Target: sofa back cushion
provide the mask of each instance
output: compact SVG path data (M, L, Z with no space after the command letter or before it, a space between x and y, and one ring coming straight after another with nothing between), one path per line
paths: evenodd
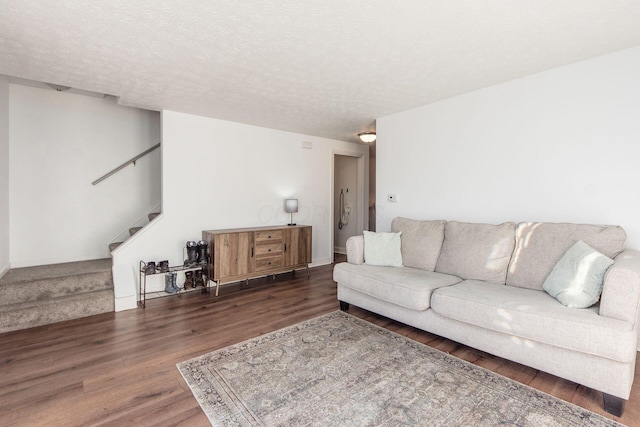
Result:
M531 223L519 223L516 232L516 247L509 268L507 278L507 285L530 289L543 290L543 283L554 267L562 257L577 241L581 240L599 252L610 258L614 257L623 251L626 238L626 232L618 226L559 223Z
M401 245L402 258L404 266L430 271L434 271L442 246L444 238L444 232L446 221L441 220L425 221L412 220L405 218L398 217L393 219L391 226L392 232L401 232Z
M504 284L510 259L514 249L515 239L515 223L510 222L498 225L481 224L450 221L445 224L445 236L442 249L436 267L436 272L455 275L463 279L470 279L481 280L497 284Z

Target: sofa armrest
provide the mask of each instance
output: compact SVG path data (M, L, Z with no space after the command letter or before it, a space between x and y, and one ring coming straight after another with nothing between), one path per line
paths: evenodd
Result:
M346 243L347 257L347 261L352 264L364 264L364 238L363 234L358 236L353 236L349 238Z
M628 323L634 327L638 316L638 311L640 307L640 251L627 249L615 258L615 262L608 271L605 277L599 312L601 316L622 320Z

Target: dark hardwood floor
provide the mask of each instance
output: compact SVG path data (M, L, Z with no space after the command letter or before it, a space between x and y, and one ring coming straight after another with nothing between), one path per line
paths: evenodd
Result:
M335 284L332 280L332 265L312 269L310 279L302 272L279 275L275 280L261 279L251 281L247 288L239 284L222 287L219 297L196 293L147 301L147 308L118 313L111 313L0 335L0 426L170 425L209 425L207 420L175 366L178 362L338 309ZM575 384L416 329L352 306L349 312L354 315L598 413L631 426L640 426L640 380L636 369L636 383L623 417L618 419L603 412L600 393Z

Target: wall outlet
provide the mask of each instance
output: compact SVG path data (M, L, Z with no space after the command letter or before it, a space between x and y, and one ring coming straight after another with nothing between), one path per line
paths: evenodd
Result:
M398 195L396 194L388 194L387 197L388 202L398 202Z

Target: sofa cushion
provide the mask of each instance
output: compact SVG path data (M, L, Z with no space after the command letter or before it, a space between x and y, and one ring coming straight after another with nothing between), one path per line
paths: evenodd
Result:
M516 236L516 247L510 264L506 281L507 285L539 290L543 290L543 283L556 264L568 249L580 239L599 252L612 259L624 249L626 234L621 227L616 226L558 223L521 223L517 225Z
M362 265L356 265L348 263L341 263L334 266L333 280L343 286L365 294L409 309L421 311L429 309L432 291L437 288L457 283L462 280L458 277L405 267L399 268Z
M515 242L515 223L507 223L496 225L469 223L450 221L445 224L445 236L442 249L436 267L435 271L446 274L451 274L466 279L476 279L498 284L504 284L511 255L513 251Z
M403 265L409 267L431 271L435 270L436 265L442 246L446 221L441 220L425 221L421 221L398 217L393 219L391 226L392 232L402 232L401 238L402 242L401 246Z
M561 304L545 292L515 287L497 285L479 281L465 281L455 285L435 290L432 296L431 307L437 314L456 320L513 336L515 341L527 345L523 340L531 340L571 350L595 355L626 363L633 360L636 351L635 346L620 345L620 343L635 342L635 332L630 324L620 320L599 316L597 307L586 309L571 309Z
M403 267L401 251L401 233L380 233L364 231L364 262L369 265L380 266Z
M608 268L615 262L580 240L573 245L562 257L554 267L552 271L543 283L544 290L564 305L571 308L587 308L599 301L602 291L604 276Z

